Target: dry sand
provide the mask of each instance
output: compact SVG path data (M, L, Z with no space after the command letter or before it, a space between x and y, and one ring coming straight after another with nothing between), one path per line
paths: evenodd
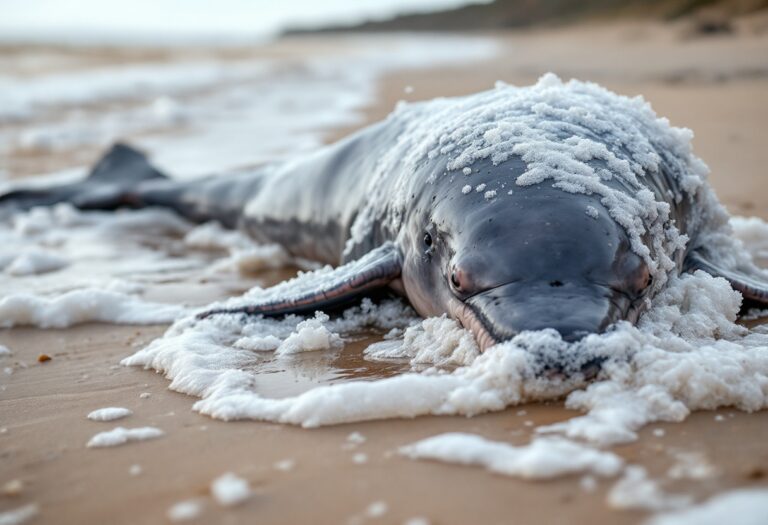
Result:
M167 380L151 372L115 366L120 359L163 332L164 327L128 327L91 324L64 330L0 329L0 342L15 351L2 365L14 364L14 374L2 375L0 397L0 484L21 479L24 487L18 495L0 495L0 512L36 502L41 510L34 523L156 523L166 521L166 510L176 502L199 497L204 505L200 523L344 523L364 515L368 505L382 500L389 510L374 523L400 523L418 515L433 524L496 523L639 523L647 513L612 510L606 505L605 493L611 482L600 481L595 492L584 492L576 476L548 482L526 482L495 476L478 469L407 460L393 453L399 446L443 431L468 431L515 443L525 443L531 435L527 420L539 425L573 416L559 404L537 404L473 418L438 417L344 425L313 430L253 422L223 423L191 412L192 398L167 390ZM715 37L705 40L681 40L679 28L626 26L610 28L582 28L496 35L504 50L499 59L467 68L393 74L382 81L377 104L368 111L369 121L381 117L399 100L468 93L489 87L496 79L526 84L547 70L595 80L625 94L645 94L659 113L696 131L695 149L713 168L712 182L732 212L768 218L768 181L763 174L768 163L768 37L758 36ZM768 411L754 414L723 410L694 414L682 424L652 425L642 430L639 442L616 448L622 457L645 466L653 478L666 479L664 487L673 492L680 490L702 498L730 487L768 485L768 453L764 437L768 428ZM167 432L159 439L108 449L86 449L85 444L92 435L120 424L129 427L152 425ZM256 493L236 508L219 508L208 493L210 481L229 470L249 480ZM680 451L699 453L716 467L716 476L695 482L668 479L665 474ZM178 283L153 292L167 300L203 300L226 293L223 288L200 288ZM89 411L106 406L126 406L135 414L114 424L87 421ZM353 450L344 449L347 435L354 430L366 435L367 441ZM350 369L362 344L356 344L345 351ZM295 460L292 470L274 469L275 461ZM353 463L354 453L365 453L369 461L360 465ZM44 352L54 359L42 364L35 359ZM141 465L140 475L130 475L131 465ZM661 428L666 432L659 438L652 430ZM329 132L329 139L349 131Z

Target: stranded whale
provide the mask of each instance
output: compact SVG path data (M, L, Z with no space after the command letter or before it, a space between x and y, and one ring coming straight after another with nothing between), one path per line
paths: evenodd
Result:
M67 201L82 209L163 206L195 222L216 220L228 227L244 229L255 241L281 244L292 255L338 266L333 272L255 304L206 311L199 315L241 314L273 316L337 308L384 287L404 295L419 314L426 316L448 314L474 333L481 349L509 339L524 330L554 328L567 342L604 331L620 320L635 322L672 274L699 269L727 279L749 304L768 305L768 281L731 240L727 214L706 182L707 166L691 152L690 131L669 126L641 99L627 99L595 85L546 75L536 85L522 88L499 84L495 89L469 96L402 105L388 118L314 154L284 164L186 182L172 180L151 166L142 154L124 145L115 146L82 182L48 189L16 190L0 197L0 209L11 211Z

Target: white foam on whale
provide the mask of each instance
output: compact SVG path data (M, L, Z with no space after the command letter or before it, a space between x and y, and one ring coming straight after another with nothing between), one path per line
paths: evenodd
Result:
M709 247L728 267L744 267L757 271L734 242L728 216L706 181L710 169L692 150L693 131L672 126L667 119L659 117L642 97L629 98L612 92L594 83L572 80L565 82L550 72L532 86L514 86L499 82L494 89L466 96L400 104L387 120L400 131L394 144L384 153L370 176L367 191L373 195L387 190L391 195L385 207L378 199L369 201L356 217L347 251L359 244L374 224L384 224L387 231L399 231L410 203L410 186L424 162L445 162L445 172L431 179L467 176L477 192L486 191L486 196L508 198L507 186L522 187L545 184L569 193L596 196L611 218L627 232L633 251L645 260L652 276L654 291L661 290L690 242ZM497 165L517 157L525 163L524 173L509 170L509 180L486 181L472 166L481 161ZM670 202L691 207L682 222ZM651 177L666 181L656 193L644 181ZM690 232L704 232L700 237L689 239Z

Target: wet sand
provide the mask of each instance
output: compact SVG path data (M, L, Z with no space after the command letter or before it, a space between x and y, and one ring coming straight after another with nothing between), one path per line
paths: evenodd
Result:
M470 523L640 523L648 513L609 509L604 495L614 480L600 481L594 493L583 490L576 476L543 482L527 482L490 474L480 469L412 461L395 454L398 447L440 432L466 431L517 444L528 442L532 427L575 416L557 403L528 405L474 418L436 417L351 424L311 430L254 422L223 423L191 412L192 398L168 390L165 378L147 371L115 366L119 360L163 332L165 327L131 327L91 324L64 330L0 329L0 342L15 353L0 364L14 367L13 375L2 374L0 400L0 483L22 480L21 494L0 496L0 512L36 502L41 510L34 523L155 523L167 521L166 510L178 501L199 497L205 506L198 523L347 523L351 522L398 523L421 516L433 524ZM680 41L680 28L629 25L621 28L581 28L497 36L503 50L499 59L467 68L395 73L382 79L376 104L367 110L368 121L384 116L397 100L469 93L489 87L496 80L527 84L546 70L593 79L625 94L643 93L660 115L696 131L695 148L713 170L712 181L722 200L733 213L768 217L768 180L763 176L768 160L768 72L760 69L768 52L768 38L756 36L714 37L706 40ZM768 426L768 412L751 414L730 410L695 413L682 424L655 424L643 429L637 442L614 449L626 460L643 465L669 492L682 492L702 498L731 487L768 485L768 454L763 437ZM167 433L163 438L107 449L86 449L85 444L93 434L116 427L156 426ZM256 493L234 509L218 507L207 490L213 479L229 470L249 480ZM227 294L225 286L172 283L148 294L155 299L201 302ZM680 452L697 452L716 468L713 476L702 480L674 480L666 474ZM112 423L90 422L85 417L91 410L109 406L127 406L135 415ZM389 509L380 519L365 517L366 507L381 500ZM350 450L345 439L354 430L365 435L366 442ZM288 459L296 461L291 471L277 470L273 463ZM367 463L357 464L352 460L355 453L367 454ZM37 363L40 353L50 354L52 361ZM328 131L329 140L351 130ZM133 464L141 465L141 475L128 473ZM359 342L346 351L360 350ZM269 281L282 277L272 272Z

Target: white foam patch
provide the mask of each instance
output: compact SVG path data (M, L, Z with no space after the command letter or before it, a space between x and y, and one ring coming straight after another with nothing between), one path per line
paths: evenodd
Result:
M133 412L129 409L121 407L108 407L95 410L86 415L88 419L94 421L111 421L124 418L130 416Z
M401 454L414 459L430 459L467 465L479 465L494 473L530 479L546 479L568 474L587 472L603 476L612 476L618 473L623 465L623 460L611 452L605 452L561 438L537 438L528 445L517 447L505 443L492 441L473 434L459 433L446 433L422 440L400 449Z
M177 304L165 304L148 301L141 297L147 283L186 280L213 273L250 272L292 264L302 265L304 261L293 261L281 247L256 245L240 232L226 231L214 222L195 227L165 210L149 209L132 212L81 212L66 203L49 208L38 208L13 216L11 221L0 226L0 286L4 290L0 302L0 327L29 325L47 328L59 328L92 321L125 324L158 324L171 322L189 310ZM184 236L183 246L177 239ZM4 257L7 252L16 256ZM219 256L211 262L212 255Z
M627 362L615 361L607 365L605 371L608 379L591 384L585 389L574 391L566 400L566 407L586 411L586 415L546 427L540 427L538 432L560 432L570 437L586 439L603 445L634 441L638 428L655 421L682 421L692 410L711 409L731 405L747 411L761 410L768 402L768 356L765 351L768 341L768 330L762 326L751 331L735 323L741 296L732 290L723 279L712 277L702 271L676 279L661 295L651 309L641 320L638 327L627 331L619 330L597 340L619 344L623 341L630 357Z
M371 344L363 352L369 360L384 361L407 359L414 369L470 365L479 356L479 351L473 335L467 331L457 330L456 322L443 316L438 318L427 318L416 324L412 324L400 335L390 339L385 336L384 341Z
M364 444L368 439L362 434L358 432L352 432L347 436L346 440L350 445L356 446Z
M701 480L715 477L718 473L716 468L702 453L686 451L678 451L674 453L674 462L667 472L667 476L672 479L678 479Z
M741 319L745 321L750 321L759 319L768 318L768 309L750 308L746 313L741 316Z
M164 336L122 362L152 368L172 379L170 388L203 398L194 405L194 409L220 419L257 419L311 426L393 417L411 417L427 414L453 414L472 415L526 402L566 396L566 406L586 414L537 430L541 433L557 433L603 445L633 441L640 426L657 421L682 421L692 410L734 406L751 412L766 407L768 396L768 334L765 328L750 330L735 323L741 297L724 281L699 272L673 279L636 328L624 322L607 334L589 336L576 344L565 344L554 331L526 332L479 355L472 336L449 319L429 319L418 322L395 302L376 307L368 303L338 319L315 318L314 322L327 328L328 333L343 334L365 327L405 328L403 339L376 344L366 354L371 359L406 358L422 373L408 373L379 380L322 386L294 397L279 399L264 398L253 386L252 376L241 368L251 357L250 352L231 348L234 342L245 338L256 341L272 338L262 348L275 349L294 332L304 318L292 316L282 320L218 316L199 321L190 318L177 322ZM588 360L606 358L600 379L585 386L577 372ZM543 371L553 363L560 363L569 379L547 379ZM447 365L460 365L451 373L441 368ZM312 275L297 278L299 284ZM288 282L287 289L298 285Z
M177 318L187 310L182 306L149 302L128 294L91 288L71 291L51 298L22 293L5 296L0 301L0 327L33 326L44 328L61 328L88 322L110 322L120 324L159 324L169 322Z
M272 465L275 469L280 471L287 472L293 469L296 465L296 461L292 459L285 459L276 462Z
M20 276L33 275L55 271L60 269L68 265L68 260L50 251L35 249L31 249L15 255L5 254L0 254L0 267L4 272L13 276Z
M418 517L414 517L407 519L404 523L404 525L430 525L431 522L428 519L424 517L416 516Z
M245 322L240 316L221 315L202 320L186 318L174 324L163 337L154 341L147 347L121 362L126 365L153 367L164 370L172 381L171 388L196 396L206 392L212 395L203 400L208 406L196 405L196 409L206 413L214 412L222 419L245 419L247 413L256 415L264 411L276 414L271 417L279 419L274 402L288 410L295 399L289 398L283 403L279 400L264 398L252 390L253 375L243 368L254 358L249 347L275 351L282 344L293 352L299 350L316 350L318 346L332 345L340 333L348 333L364 328L377 327L383 329L408 326L416 321L411 310L398 301L390 301L377 306L366 300L359 306L348 310L340 318L330 319L320 312L309 324L301 317L292 315L282 319L268 319L252 318ZM337 398L333 406L324 407L317 417L343 420L349 417L345 409L335 417L331 414L341 405L346 404L345 398ZM287 288L301 286L309 274L305 274L285 284ZM315 403L311 401L302 411L304 418ZM352 412L359 412L360 408L351 403ZM230 300L227 305L239 304ZM358 383L347 383L352 387ZM322 391L322 387L311 392Z
M251 496L251 490L248 481L230 472L224 474L213 481L210 488L212 494L217 503L223 506L233 506L241 504Z
M32 503L34 504L28 504L10 511L0 512L0 525L21 525L28 522L34 518L39 514L39 505Z
M241 232L237 230L231 230L223 228L218 222L210 221L197 226L187 232L184 238L184 243L189 247L202 250L217 251L222 251L236 249L244 249L252 246L250 239Z
M609 491L607 499L609 505L614 508L624 510L632 509L636 510L657 511L682 508L691 503L691 498L683 495L672 495L665 492L656 481L649 478L645 469L641 466L631 465L625 471L623 477L616 482Z
M314 318L301 321L296 327L295 331L290 334L285 340L280 343L276 350L276 355L287 355L300 352L326 350L343 346L342 340L339 335L330 331L325 325L329 318L327 315L321 312L317 312Z
M370 504L367 508L365 513L367 517L372 518L380 518L384 516L388 512L389 508L386 502L382 501L377 501Z
M92 437L88 442L86 446L90 448L98 448L119 446L134 441L142 441L157 438L164 435L163 431L154 427L145 427L131 428L117 427L113 430L99 433Z
M763 525L768 515L768 489L762 488L747 488L729 491L715 496L704 503L687 509L658 515L646 521L646 525L719 525L725 523L732 525Z
M257 245L242 232L224 229L218 222L209 222L196 227L187 233L184 240L186 246L194 249L218 252L223 251L227 252L228 256L219 260L208 269L212 272L237 272L243 274L251 274L261 271L280 268L293 264L303 267L309 266L309 262L297 260L291 257L281 246L276 244L266 245Z
M743 244L744 248L748 250L755 259L763 259L768 261L768 223L758 217L731 217L729 221L734 233Z
M165 279L172 275L187 275L208 265L200 258L188 257L184 258L174 257L176 239L191 229L190 224L166 210L150 209L132 212L122 210L117 212L81 212L66 203L49 208L36 208L26 212L16 214L8 221L0 221L0 265L6 269L0 272L0 284L5 296L16 294L57 295L64 291L91 287L133 293L141 292L138 282ZM10 258L3 254L14 254Z
M196 499L192 499L179 502L170 507L167 512L167 516L170 521L177 522L188 521L193 520L201 514L203 507L202 502Z

